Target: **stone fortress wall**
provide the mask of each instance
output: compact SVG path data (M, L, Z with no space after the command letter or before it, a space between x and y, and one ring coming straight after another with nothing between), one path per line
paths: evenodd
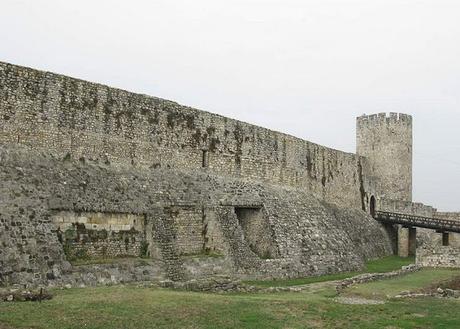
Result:
M365 260L393 253L395 228L382 226L368 215L371 202L377 199L378 206L417 211L430 209L411 204L411 168L412 122L410 116L394 114L358 117L358 155L341 152L284 134L156 98L132 93L51 73L0 63L0 180L5 183L0 186L0 284L58 282L67 280L72 267L67 261L79 256L95 257L143 256L155 262L154 272L141 274L144 279L157 278L161 266L161 277L179 280L205 275L227 274L254 278L293 277L324 274L359 269ZM200 255L200 260L189 261L192 255ZM380 161L392 162L391 166L382 166ZM212 260L200 261L211 254Z
M4 182L0 240L4 247L0 252L0 282L38 281L63 276L68 258L84 254L90 257L143 255L161 261L165 277L179 279L204 272L217 274L230 268L232 274L268 277L311 275L359 268L365 259L378 257L391 253L391 246L385 230L363 212L363 175L361 157L314 144L297 138L160 99L128 92L55 74L2 63L0 67L0 112L1 178ZM214 254L223 256L219 266L212 269L187 265L184 257L196 254ZM130 222L129 216L145 219L143 229ZM112 227L113 220L129 226ZM34 226L36 222L42 223L40 232Z
M360 192L361 175L358 164L360 160L358 156L314 144L288 135L195 109L157 98L133 93L56 74L0 63L0 116L0 144L23 144L37 150L42 149L62 158L87 159L115 164L139 166L149 168L177 168L185 170L201 170L203 166L212 173L300 188L310 191L319 197L330 202L361 207L362 199Z

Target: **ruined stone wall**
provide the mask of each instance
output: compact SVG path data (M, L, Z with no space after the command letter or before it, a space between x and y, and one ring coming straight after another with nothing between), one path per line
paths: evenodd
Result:
M216 174L295 187L306 190L327 201L362 208L362 176L359 168L360 158L355 155L338 151L308 142L291 136L177 104L173 102L108 87L55 74L7 64L0 62L0 145L20 144L38 150L45 150L62 159L67 158L96 161L118 165L130 165L148 168L177 168L183 170L195 170L205 166L208 171Z
M412 201L412 117L406 114L390 113L389 117L386 113L371 115L365 115L357 118L357 155L366 157L366 162L364 166L363 165L365 176L371 180L377 197L396 200Z
M428 245L423 245L417 249L416 260L416 264L420 266L427 267L439 267L460 268L460 248L450 246Z
M60 211L52 215L52 220L56 227L59 241L63 244L64 250L68 259L101 258L126 257L127 256L135 257L144 256L146 251L142 249L145 242L145 216L141 215L117 213L96 213L65 211Z

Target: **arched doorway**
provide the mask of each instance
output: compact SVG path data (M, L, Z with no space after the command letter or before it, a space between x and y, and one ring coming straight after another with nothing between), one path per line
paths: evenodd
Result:
M369 208L370 214L374 219L376 216L376 201L374 196L371 196L369 204Z

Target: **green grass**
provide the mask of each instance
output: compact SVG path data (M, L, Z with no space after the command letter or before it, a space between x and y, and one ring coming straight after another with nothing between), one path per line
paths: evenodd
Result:
M410 275L403 276L396 279L376 281L351 287L346 290L346 295L353 295L367 298L380 299L390 298L404 291L415 291L428 286L433 283L437 283L454 278L455 277L460 276L460 270L456 269L423 269Z
M380 259L369 261L365 264L365 268L361 271L340 273L322 276L301 278L273 280L257 280L245 281L243 282L249 285L254 285L260 287L285 287L309 284L311 283L331 281L336 280L340 280L357 275L365 273L379 273L388 272L401 269L402 266L406 266L415 262L414 257L404 258L397 256L389 256Z
M405 258L397 256L389 256L380 259L369 261L366 263L364 272L369 273L381 273L388 272L401 269L401 267L416 263L415 262L415 257L409 257Z
M382 305L344 305L334 302L335 292L333 288L326 287L316 292L259 294L234 294L224 295L184 292L153 288L141 288L134 286L115 286L79 289L57 290L53 300L40 303L27 302L21 303L0 303L0 327L4 324L13 328L58 329L88 328L92 329L169 328L193 328L197 329L226 328L377 328L460 328L460 301L431 298L404 300L392 300ZM413 287L444 276L444 271L434 270L423 270L422 277L417 273L386 281L387 286L382 289L394 292L400 288ZM389 282L394 282L398 288L388 287Z

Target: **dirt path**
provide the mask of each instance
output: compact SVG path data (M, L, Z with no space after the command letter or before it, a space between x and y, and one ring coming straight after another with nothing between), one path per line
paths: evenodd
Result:
M296 288L300 288L301 291L314 293L328 288L335 288L340 281L323 281L325 282L310 283L310 284L295 286Z
M334 298L334 301L341 304L356 305L378 305L385 304L385 301L368 299L357 297L343 297L342 296Z

